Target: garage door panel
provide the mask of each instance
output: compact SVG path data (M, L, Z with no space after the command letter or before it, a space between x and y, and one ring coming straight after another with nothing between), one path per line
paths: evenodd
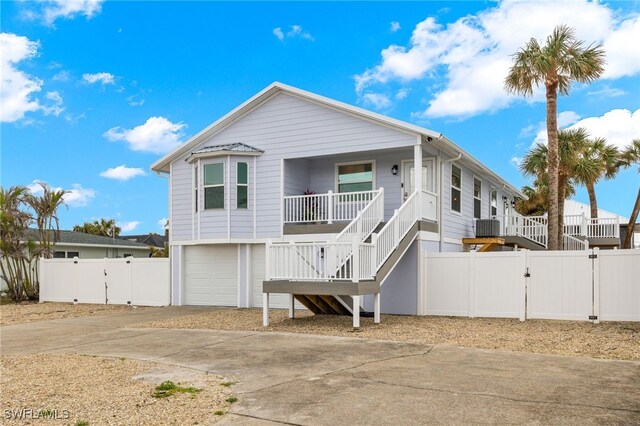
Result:
M237 306L238 290L238 273L237 245L203 245L185 247L185 274L184 299L186 305L229 306Z

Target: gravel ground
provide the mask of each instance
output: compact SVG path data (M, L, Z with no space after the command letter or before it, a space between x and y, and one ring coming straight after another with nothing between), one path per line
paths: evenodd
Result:
M155 425L210 424L220 419L228 410L230 404L226 401L231 395L229 388L222 386L222 377L152 362L76 355L51 355L39 354L4 357L0 358L1 412L3 424L78 424L101 425L126 425L130 424ZM151 396L156 386L166 380L171 380L184 387L193 386L201 390L198 394L178 393L165 398L156 398ZM9 419L7 410L22 410L28 419ZM39 412L44 417L33 419ZM46 416L56 416L58 420L54 420Z
M271 331L366 338L370 339L414 342L432 344L443 343L466 347L599 358L629 360L640 360L640 323L624 322L606 322L598 324L574 321L528 320L522 323L516 319L495 319L452 317L430 317L382 315L381 324L373 324L373 318L361 318L361 330L353 331L351 317L343 316L312 315L308 312L297 312L295 320L289 320L285 310L270 310L270 327L262 328L262 311L258 309L228 309L168 320L135 325L139 327L160 328L184 328L230 330Z
M54 303L47 302L43 303L36 303L4 304L0 306L0 325L9 325L41 321L85 316L113 312L120 312L135 309L149 309L147 308L140 308L123 305L98 305L90 304Z

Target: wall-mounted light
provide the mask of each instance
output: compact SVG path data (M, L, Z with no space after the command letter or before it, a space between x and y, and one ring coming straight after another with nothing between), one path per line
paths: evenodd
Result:
M397 175L398 171L398 165L393 165L391 169L391 173L394 175Z
M516 206L516 201L514 200L511 201L511 205L514 209Z
M507 197L505 196L503 196L502 199L503 199L503 203L505 203L506 205L507 201Z

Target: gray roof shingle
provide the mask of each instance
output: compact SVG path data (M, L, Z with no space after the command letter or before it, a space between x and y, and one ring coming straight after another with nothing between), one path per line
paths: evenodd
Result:
M148 248L148 246L134 241L125 240L118 238L107 237L84 233L65 230L60 230L60 237L57 243L72 244L81 244L101 246L124 246L134 248ZM29 229L28 237L34 240L38 239L37 229Z

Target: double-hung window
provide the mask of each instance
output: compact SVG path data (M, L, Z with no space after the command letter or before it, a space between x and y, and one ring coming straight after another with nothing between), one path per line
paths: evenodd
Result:
M479 219L481 218L481 203L482 189L482 185L480 180L474 177L474 189L473 193L474 199L474 218Z
M224 167L224 163L215 163L213 164L208 164L204 165L204 185L205 205L205 209L224 209L224 191L225 193Z
M456 166L452 164L451 167L451 210L460 214L461 210L461 169Z
M352 164L338 165L337 170L337 174L338 192L342 193L364 191L371 191L373 188L373 163L359 163L357 164Z
M238 162L237 165L237 209L248 209L248 163L244 162Z

